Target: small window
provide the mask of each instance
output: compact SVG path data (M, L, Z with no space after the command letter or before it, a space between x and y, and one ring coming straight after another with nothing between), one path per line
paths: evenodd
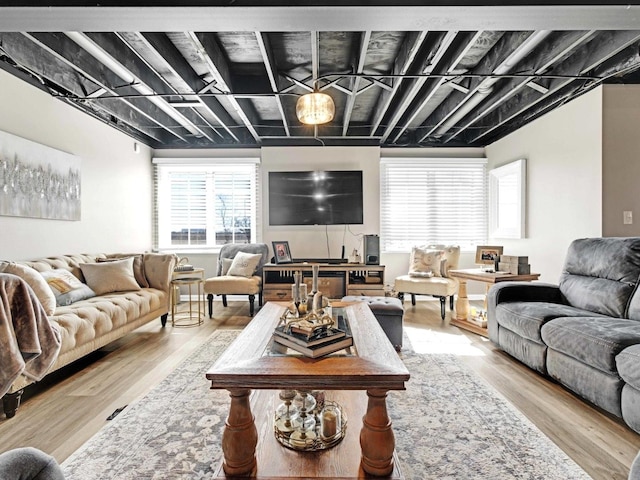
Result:
M156 248L173 250L204 249L214 248L229 243L251 243L256 241L257 228L256 213L257 167L256 163L234 164L197 164L191 165L162 163L155 165L155 198L156 220L155 224Z

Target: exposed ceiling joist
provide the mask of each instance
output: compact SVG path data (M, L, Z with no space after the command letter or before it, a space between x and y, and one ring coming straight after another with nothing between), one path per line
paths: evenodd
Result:
M523 1L499 0L490 6L456 5L442 8L440 0L393 2L359 0L307 2L307 7L295 2L238 0L231 5L214 0L199 8L160 0L164 5L144 6L129 2L129 7L93 7L81 0L68 7L60 7L55 0L47 8L7 6L0 2L0 52L0 68L155 148L216 148L322 144L399 146L484 146L605 82L639 83L640 6L618 3L577 5L549 5L541 0ZM337 114L331 122L317 127L302 125L294 114L297 97L316 88L333 96Z

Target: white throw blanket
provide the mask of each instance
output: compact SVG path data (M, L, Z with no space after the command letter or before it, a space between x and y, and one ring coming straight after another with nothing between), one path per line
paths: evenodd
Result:
M32 289L26 282L16 275L0 273L0 398L10 389L13 382L22 374L35 380L41 380L58 357L61 345L61 336L56 324L49 321L43 308Z

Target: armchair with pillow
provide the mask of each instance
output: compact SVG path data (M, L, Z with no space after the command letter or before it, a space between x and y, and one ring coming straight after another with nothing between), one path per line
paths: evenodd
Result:
M249 295L250 316L254 314L255 295L259 294L259 306L262 306L262 268L268 261L269 250L267 245L263 243L254 244L227 244L221 247L218 258L216 277L205 279L204 291L207 295L209 318L213 316L213 301L214 295L221 295L224 307L227 307L227 295Z
M451 310L453 310L454 296L458 289L458 279L449 276L449 270L457 268L460 255L460 246L429 245L427 246L417 246L412 248L410 259L409 274L395 278L395 288L400 299L404 300L404 294L411 294L412 305L415 305L415 295L429 295L440 298L441 318L444 320L446 298L449 297Z

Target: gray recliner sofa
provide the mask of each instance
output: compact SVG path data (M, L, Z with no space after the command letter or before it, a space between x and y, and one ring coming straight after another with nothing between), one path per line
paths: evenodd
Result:
M493 286L488 293L488 330L490 340L506 352L540 373L547 375L604 410L620 418L636 432L640 432L640 294L638 290L640 279L640 237L611 237L578 239L570 245L558 285L543 283L504 282Z

